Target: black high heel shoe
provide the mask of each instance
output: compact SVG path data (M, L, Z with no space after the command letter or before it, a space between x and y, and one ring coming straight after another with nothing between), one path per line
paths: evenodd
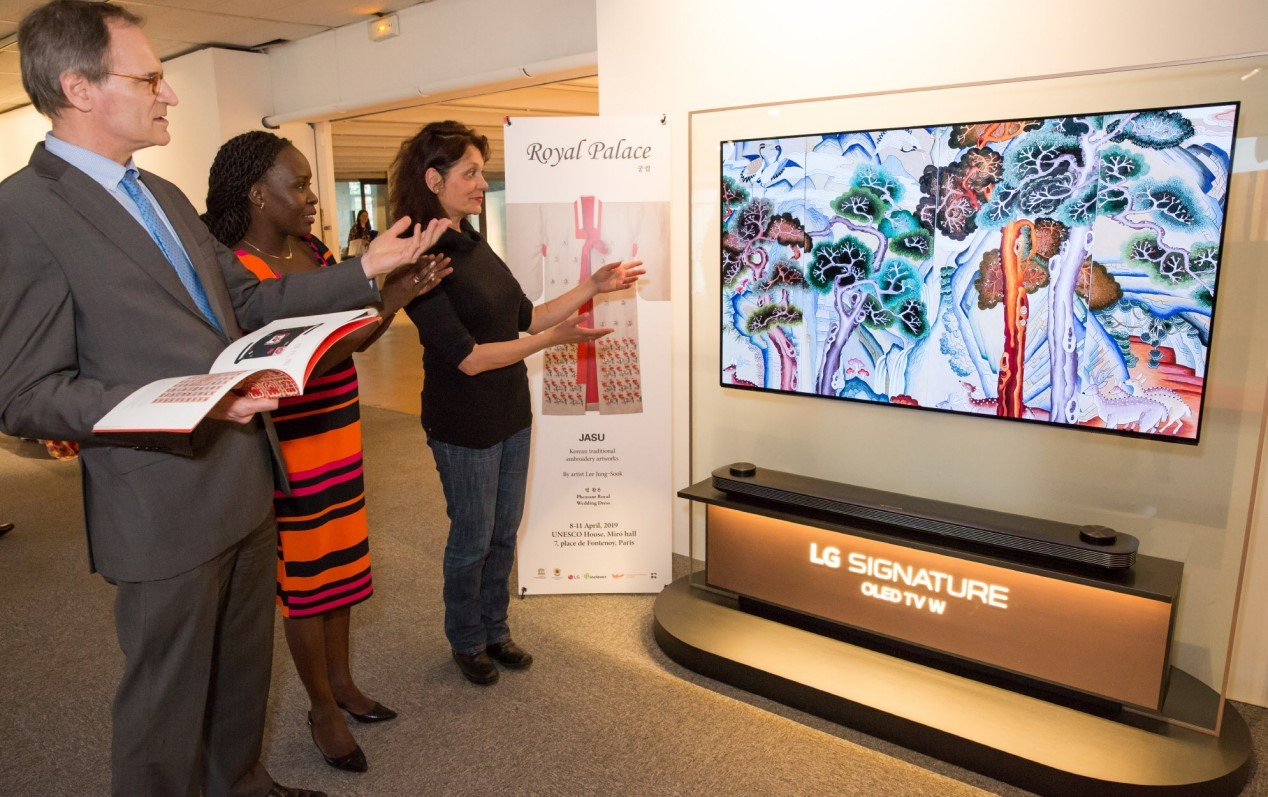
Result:
M376 701L371 709L365 713L356 713L346 706L338 703L339 707L355 720L362 723L373 723L387 721L398 717L398 713Z
M310 713L308 720L310 731L314 744L325 761L330 766L343 771L362 773L368 771L368 763L361 747L357 743L352 751L342 756L334 757L325 754L316 740L312 718Z

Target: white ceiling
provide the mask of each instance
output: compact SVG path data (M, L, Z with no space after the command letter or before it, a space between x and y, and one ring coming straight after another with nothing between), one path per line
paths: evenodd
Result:
M543 85L500 90L506 87L478 87L453 93L427 105L340 120L331 124L337 179L384 178L402 142L431 120L457 119L490 137L491 153L486 169L493 178L503 174L502 119L508 116L565 116L598 114L598 78L590 75ZM261 49L270 44L307 37L331 29L373 18L376 12L394 12L429 0L116 0L145 19L145 28L159 57L165 60L212 45L237 49ZM15 32L21 16L44 0L0 0L0 113L29 103L21 85Z

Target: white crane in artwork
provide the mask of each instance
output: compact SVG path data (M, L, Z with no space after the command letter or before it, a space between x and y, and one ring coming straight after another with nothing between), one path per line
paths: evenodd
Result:
M757 182L763 187L768 188L780 182L787 182L790 188L792 187L805 176L805 171L801 164L790 156L782 156L782 146L777 143L774 147L774 155L762 170L757 178Z
M769 164L765 155L766 144L763 141L758 148L758 154L755 156L748 156L749 162L741 173L740 178L742 182L750 182L761 173Z

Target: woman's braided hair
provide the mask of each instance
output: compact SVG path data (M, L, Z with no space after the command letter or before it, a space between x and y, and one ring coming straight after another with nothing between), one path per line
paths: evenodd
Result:
M232 246L243 239L250 225L250 208L249 191L274 164L281 151L292 144L290 140L265 131L252 131L233 137L220 148L210 170L206 203L207 211L200 217L214 236L226 246Z

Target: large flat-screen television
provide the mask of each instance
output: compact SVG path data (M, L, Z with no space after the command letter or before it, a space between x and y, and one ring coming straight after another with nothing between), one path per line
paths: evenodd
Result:
M721 144L722 385L1060 425L1180 442L1197 443L1208 366L1238 104L1218 104L726 141Z

